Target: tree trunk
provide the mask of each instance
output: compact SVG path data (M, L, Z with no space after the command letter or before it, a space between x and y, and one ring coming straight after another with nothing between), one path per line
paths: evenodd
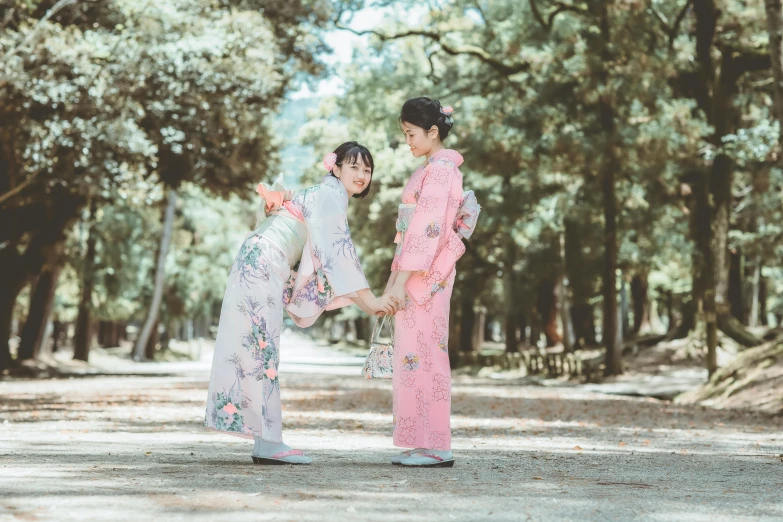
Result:
M637 335L641 333L645 333L651 330L650 313L650 307L651 303L649 295L648 280L648 271L645 269L637 272L633 277L631 281L630 287L633 306L633 333Z
M528 345L529 343L527 335L528 320L528 316L524 314L519 314L518 319L518 324L520 335L520 342L524 345Z
M593 306L590 303L574 304L571 309L571 315L576 343L576 346L583 348L586 346L597 346L597 342L595 326L595 318Z
M61 337L66 329L66 325L58 319L53 320L52 341L52 353L57 352L60 347Z
M127 331L126 333L127 324L125 321L121 321L116 324L117 327L115 340L114 345L119 346L122 341L127 340ZM187 339L188 341L192 340L192 330L188 330L191 334L189 338Z
M618 328L616 328L615 333L614 345L618 347L621 355L624 343L624 332L623 328L619 327L619 325L622 321L622 308L618 306Z
M695 317L703 319L705 323L705 327L707 350L706 365L710 377L717 368L716 352L717 342L717 319L715 295L715 274L712 244L711 209L709 198L708 172L705 170L703 177L696 190L697 195L696 242L694 269L699 282L694 281L694 302L696 310Z
M506 293L506 299L510 301L506 303L505 324L505 342L506 352L518 352L518 342L516 338L517 326L517 315L514 311L513 292L510 296ZM513 285L513 283L509 284L507 281L506 289ZM488 321L486 325L491 325Z
M0 244L0 264L3 268L3 277L0 277L0 372L10 368L14 365L10 351L9 341L13 332L14 314L14 307L19 294L29 281L29 267L26 261L27 253L37 247L29 246L25 255L19 255L15 248L4 248Z
M541 336L541 332L540 321L534 320L530 324L531 330L530 343L532 347L537 348L539 347L540 338Z
M674 301L673 292L669 290L665 292L665 302L667 318L668 322L667 329L667 335L673 331L676 327L676 320L674 310Z
M556 303L555 286L553 282L549 280L544 280L539 284L538 293L537 307L541 316L541 321L546 339L546 346L551 347L561 342L562 338L558 332L558 313Z
M594 346L597 344L596 337L594 311L590 302L593 292L594 282L590 271L585 269L588 262L584 253L582 223L566 216L563 220L564 230L564 261L571 297L570 317L574 330L574 340L576 347Z
M37 359L43 343L46 330L52 311L57 283L61 266L57 264L46 268L39 276L31 296L28 317L22 332L17 358L18 360Z
M160 243L155 278L155 283L152 300L146 320L137 340L134 352L134 359L139 361L143 359L145 349L152 333L153 326L157 323L159 311L163 295L163 289L165 281L165 262L170 244L171 240L176 202L176 191L169 188L168 201L163 222L163 230Z
M603 306L603 328L602 341L606 349L605 368L605 375L619 375L623 372L622 359L622 346L616 343L619 328L618 319L619 318L616 287L617 255L617 239L616 220L617 214L614 173L614 165L604 167L602 183L605 226L604 235L604 262L602 284ZM612 111L608 107L606 111Z
M9 343L11 335L13 311L14 306L19 291L13 292L0 291L0 372L11 367L13 362L10 351ZM6 285L0 285L2 288Z
M730 158L724 154L718 154L714 160L711 169L704 169L695 191L696 209L694 216L694 240L697 246L698 256L694 268L701 268L694 279L694 298L696 303L702 302L703 317L706 325L707 357L707 366L710 376L716 369L717 323L731 327L727 334L733 336L733 322L729 320L728 291L728 238L733 164ZM686 93L694 98L714 130L709 140L716 148L720 148L725 135L735 132L739 121L733 98L737 91L738 79L746 72L769 67L769 60L759 55L746 55L733 49L716 49L715 42L720 12L714 0L692 0L692 9L695 16L695 43L697 70L695 74L683 76L682 85ZM714 58L719 51L721 58L720 66L716 65Z
M459 350L462 352L472 352L475 348L473 341L474 336L473 333L475 325L474 296L471 292L472 288L463 288L460 297L460 329Z
M144 349L144 358L149 361L155 360L154 359L157 345L159 340L159 336L158 327L159 323L156 322L153 326Z
M726 155L718 155L715 160L712 173L709 177L711 197L710 203L715 213L712 223L712 269L714 286L713 298L708 297L709 292L705 292L705 316L710 320L714 313L714 322L725 334L744 346L749 347L761 344L761 340L748 331L741 322L732 316L729 300L729 252L728 248L729 218L731 199L731 160ZM715 350L717 343L717 331L713 335L708 328L708 359L710 375L717 369ZM707 289L713 288L708 284Z
M771 66L774 80L774 102L776 116L781 130L779 134L779 148L783 151L783 8L780 0L765 0L765 7L769 37L769 49ZM758 285L758 314L762 325L767 325L766 295L767 291L766 281L758 275L761 280ZM783 165L783 155L778 154L778 161ZM755 269L760 270L760 259Z
M775 111L781 130L783 130L783 10L781 6L781 0L765 0L765 7L769 37L769 47L771 67L773 72L774 84L774 89ZM779 135L779 142L783 150L783 131Z
M619 320L616 286L616 275L618 267L617 224L617 208L615 178L619 168L619 163L616 150L617 144L615 117L608 68L613 61L611 49L612 42L609 21L609 5L605 2L590 4L598 21L599 29L588 41L592 44L593 50L600 60L594 72L601 93L597 105L597 116L602 129L602 160L600 164L600 180L601 184L604 222L604 242L602 284L603 306L603 342L606 348L605 363L605 376L618 375L623 372L622 355L622 346L617 344Z
M475 351L480 351L483 345L483 335L484 329L486 322L486 310L482 308L478 313L477 316L472 333L472 340L473 346Z
M752 284L752 293L749 313L748 324L750 327L754 327L758 326L759 320L759 307L760 275L761 269L759 256L754 264Z
M483 324L482 335L482 340L491 342L494 341L493 322L492 317L487 314L485 317L485 320Z
M93 335L92 304L92 297L94 286L94 280L97 234L95 229L96 225L96 218L97 204L94 198L90 204L89 227L86 252L84 260L84 267L81 298L78 307L78 312L74 337L74 359L88 361Z
M559 237L560 256L561 262L560 271L557 284L557 307L562 326L562 341L565 352L573 352L575 341L574 328L570 311L571 309L565 258L566 254L565 243L565 232L560 232Z
M745 258L738 249L730 253L730 265L728 277L728 299L731 315L743 323L747 325L747 315L745 311L745 298L743 290L743 284L745 264Z
M620 278L620 317L619 322L620 326L619 330L620 330L624 339L630 334L630 322L629 318L630 312L630 308L626 278L623 273Z

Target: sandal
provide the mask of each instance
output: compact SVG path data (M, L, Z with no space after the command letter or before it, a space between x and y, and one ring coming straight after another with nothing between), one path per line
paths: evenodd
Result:
M305 456L301 450L292 449L294 450L290 450L281 452L275 454L270 457L259 457L251 454L253 464L270 465L308 465L312 462L311 458ZM285 460L290 457L305 457L306 461L302 459Z
M396 465L400 465L402 460L406 459L420 452L426 450L417 448L418 449L413 449L404 451L396 455L391 458L391 464Z
M434 454L426 452L421 452L404 459L399 463L403 466L410 467L453 467L455 463L454 458L444 459L444 458Z

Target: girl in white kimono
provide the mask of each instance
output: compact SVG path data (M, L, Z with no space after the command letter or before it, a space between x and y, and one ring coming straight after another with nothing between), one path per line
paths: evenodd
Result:
M392 313L394 308L390 297L376 298L369 288L352 241L347 220L347 209L350 197L362 198L369 194L374 166L373 159L367 148L355 142L346 142L324 158L324 166L329 172L322 182L293 195L277 184L271 189L262 184L257 189L265 201L266 216L246 238L230 271L217 334L206 410L205 427L254 439L253 462L259 464L309 464L313 459L283 443L280 389L277 371L279 363L279 341L285 308L299 327L311 326L323 311L339 308L354 303L369 314Z

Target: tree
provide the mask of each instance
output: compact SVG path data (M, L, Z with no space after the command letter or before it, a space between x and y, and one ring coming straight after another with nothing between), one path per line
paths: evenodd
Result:
M9 270L0 310L0 370L11 364L7 346L12 304L22 287L41 271L54 244L62 241L88 201L110 202L150 180L176 188L184 181L192 181L224 197L237 187L248 187L276 161L271 130L273 112L300 70L316 75L322 68L313 55L323 44L309 29L322 21L326 14L313 14L308 1L256 5L252 2L192 2L181 0L162 6L124 1L107 4L70 4L62 2L46 17L51 2L6 2L2 7L7 30L1 35L5 72L0 82L0 224L0 259Z

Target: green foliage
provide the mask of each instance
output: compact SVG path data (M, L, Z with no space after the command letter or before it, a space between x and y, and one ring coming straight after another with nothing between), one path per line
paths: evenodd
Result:
M95 269L96 283L93 304L98 318L111 320L141 317L151 294L151 278L161 230L161 203L166 185L180 190L182 198L169 268L164 314L170 318L201 315L220 301L233 252L252 223L252 187L278 165L277 112L287 90L305 75L314 80L324 72L317 54L325 49L315 28L324 23L330 12L329 4L320 0L252 1L206 0L78 2L50 12L57 2L0 1L0 59L3 63L0 95L0 261L14 263L16 280L32 280L43 262L63 262L40 257L41 245L67 235L65 263L57 299L58 314L72 316L87 263ZM90 200L98 203L94 232L98 240L95 259L83 259L90 227L84 208Z

